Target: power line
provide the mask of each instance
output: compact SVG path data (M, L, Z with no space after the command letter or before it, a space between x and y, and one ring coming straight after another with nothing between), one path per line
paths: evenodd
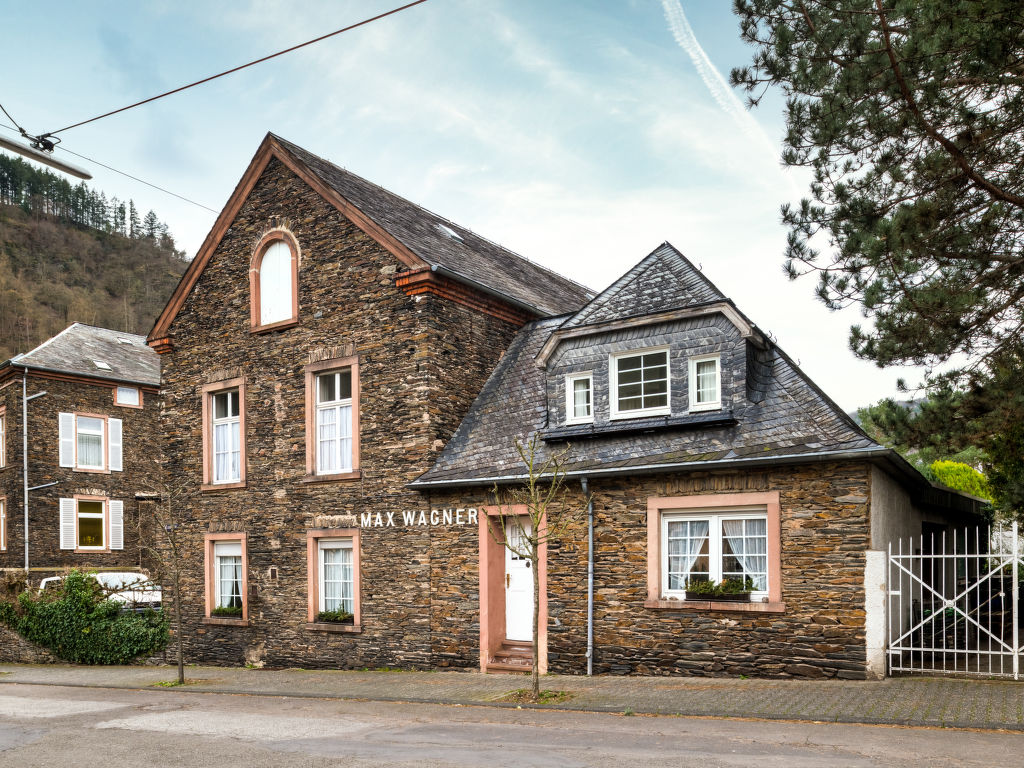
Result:
M196 206L215 214L219 213L219 211L169 190L112 167L92 158L85 156L63 147L56 147L63 151L113 172ZM0 122L0 127L10 130L17 133L18 129ZM10 117L10 116L0 105L1 110Z
M416 0L407 4L332 32L222 72L129 105L65 127L42 135L48 137L90 123L208 82L288 53L365 25L423 3L428 0Z

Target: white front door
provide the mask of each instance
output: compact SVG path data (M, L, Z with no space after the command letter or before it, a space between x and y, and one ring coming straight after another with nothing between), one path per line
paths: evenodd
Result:
M509 548L505 546L506 626L506 640L532 641L533 587L534 574L531 561L513 553ZM511 519L506 526L506 535L510 543L515 543L523 534ZM528 521L523 520L522 524L527 533L530 529Z

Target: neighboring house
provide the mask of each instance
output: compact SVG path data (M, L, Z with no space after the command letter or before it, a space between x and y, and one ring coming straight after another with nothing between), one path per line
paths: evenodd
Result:
M159 358L140 336L76 323L34 349L0 364L0 570L24 573L27 567L31 584L70 567L92 570L132 570L143 565L139 542L140 503L135 497L156 491L160 447L158 414ZM26 546L24 497L28 485L28 533ZM28 467L22 446L27 435ZM27 430L23 430L22 413L27 412Z
M477 621L474 608L444 586L447 579L471 578L476 566L477 510L431 511L428 498L406 486L430 468L521 326L531 320L578 310L593 296L586 289L273 135L268 135L148 337L162 358L163 432L168 475L184 485L172 502L186 555L184 576L185 636L190 661L331 667L402 666L471 666L477 664L477 647L457 644L453 626ZM423 524L402 527L411 516Z
M872 442L787 356L670 245L663 245L596 298L589 291L280 138L268 134L148 338L163 367L161 431L168 475L175 479L173 523L184 548L185 640L190 661L347 668L383 666L519 669L531 635L532 578L543 581L540 630L542 669L568 672L655 673L863 677L878 670L871 554L893 538L974 514L974 501L934 487L894 453ZM494 485L523 480L514 442L536 435L553 448L572 445L570 492L582 499L584 484L593 495L593 645L588 658L588 528L585 520L534 564L511 557L487 532ZM744 604L686 598L687 583L731 576L751 577L754 593Z

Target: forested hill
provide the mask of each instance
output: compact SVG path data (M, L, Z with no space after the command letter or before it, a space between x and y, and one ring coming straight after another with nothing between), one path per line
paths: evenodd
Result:
M171 233L152 210L141 218L133 202L110 198L82 183L73 186L56 174L38 169L24 161L0 154L0 361L29 350L75 321L140 334L147 334L187 265L185 254L177 249Z

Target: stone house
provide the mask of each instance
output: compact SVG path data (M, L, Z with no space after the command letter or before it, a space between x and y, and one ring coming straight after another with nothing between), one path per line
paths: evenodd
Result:
M336 668L389 666L518 670L533 631L522 620L532 610L531 579L542 581L541 667L554 672L866 676L878 668L873 647L871 553L893 535L973 513L973 501L930 485L894 453L872 442L786 355L671 246L664 244L599 296L274 135L267 136L148 338L162 361L161 438L184 557L185 636L189 661ZM494 485L523 480L513 443L535 435L547 446L571 445L571 493L592 498L592 514L533 562L514 561L487 532ZM751 578L753 593L742 603L686 598L687 584L732 576Z
M136 570L144 565L138 532L146 517L142 510L158 489L160 359L141 336L76 323L34 349L0 364L0 569L21 575L27 570L31 584L69 568L116 571ZM23 430L23 413L27 415L27 430ZM25 512L26 487L28 500L28 516ZM27 463L23 445L27 439Z

